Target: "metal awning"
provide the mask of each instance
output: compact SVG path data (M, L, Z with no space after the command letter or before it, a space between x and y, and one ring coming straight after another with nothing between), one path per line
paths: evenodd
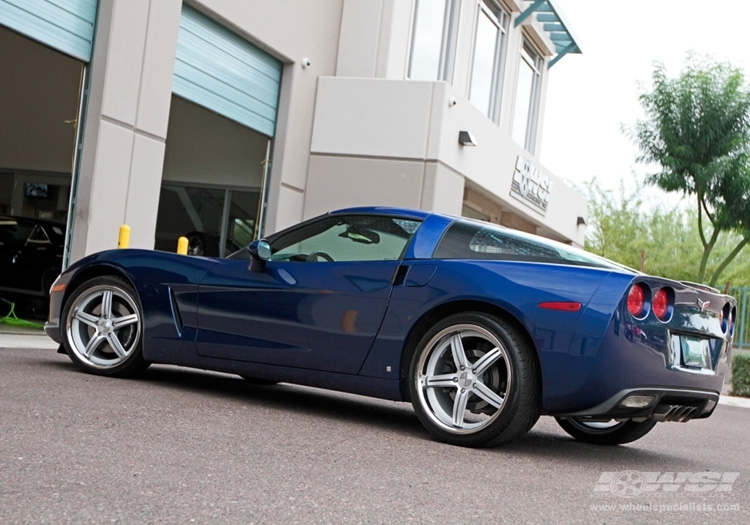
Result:
M535 0L515 19L515 27L517 27L525 21L531 15L536 13L536 20L543 25L543 29L549 36L555 47L556 54L549 63L548 67L552 67L556 63L564 56L569 53L582 53L581 47L571 30L569 25L565 20L559 8L555 6L554 0Z

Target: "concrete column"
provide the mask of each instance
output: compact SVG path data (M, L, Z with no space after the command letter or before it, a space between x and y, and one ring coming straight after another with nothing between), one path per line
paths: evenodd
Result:
M100 0L93 60L91 66L91 83L83 145L71 257L72 262L87 254L117 246L119 226L124 223L131 227L130 248L153 248L172 87L172 81L182 0Z

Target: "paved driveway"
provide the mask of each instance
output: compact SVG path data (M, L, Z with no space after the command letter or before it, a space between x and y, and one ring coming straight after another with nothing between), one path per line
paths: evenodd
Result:
M527 437L507 447L488 450L461 449L433 441L421 427L409 405L288 385L254 387L235 376L154 365L138 380L107 379L84 374L49 346L45 348L0 348L0 523L471 523L712 523L750 523L750 453L747 445L750 426L750 409L721 405L709 420L659 424L646 438L625 447L598 447L580 444L567 437L551 418L543 417Z

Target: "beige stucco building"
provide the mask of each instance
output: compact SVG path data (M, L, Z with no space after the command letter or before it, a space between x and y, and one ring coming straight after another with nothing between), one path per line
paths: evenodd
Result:
M53 218L68 221L67 261L116 246L121 224L131 227L130 246L173 250L180 235L188 235L209 254L222 255L258 234L267 234L336 207L382 205L430 209L492 221L582 246L586 200L538 162L550 66L567 54L581 49L554 0L188 0L49 0L32 14L17 0L0 0L0 207L0 213Z

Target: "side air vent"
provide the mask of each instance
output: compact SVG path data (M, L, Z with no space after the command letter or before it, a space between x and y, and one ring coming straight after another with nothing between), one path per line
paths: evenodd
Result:
M173 289L169 286L169 297L173 318L178 335L181 336L183 329L183 323L174 293Z

